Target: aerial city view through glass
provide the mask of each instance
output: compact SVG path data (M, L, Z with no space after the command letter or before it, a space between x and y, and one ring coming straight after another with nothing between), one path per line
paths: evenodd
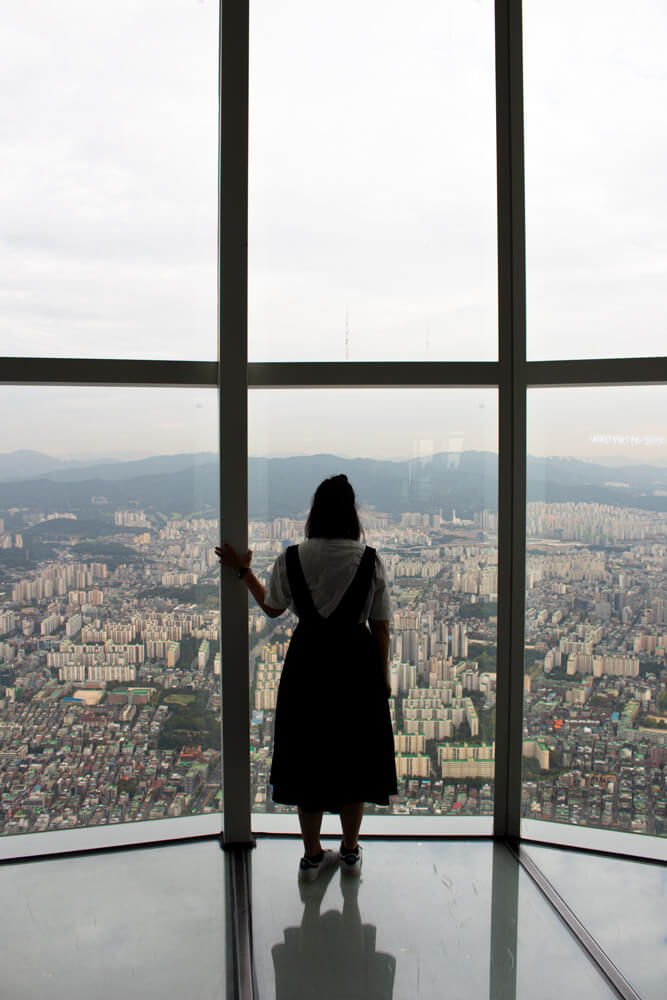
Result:
M220 809L220 685L218 572L214 553L218 524L214 504L193 510L191 455L187 465L165 456L133 468L77 466L73 478L44 455L14 455L23 468L21 478L8 481L12 456L3 456L0 512L0 829L7 834L183 815Z
M12 385L0 392L0 790L0 833L8 835L216 812L221 808L220 724L219 477L216 391ZM405 20L404 4L343 1L334 6L258 1L251 6L248 238L248 349L251 362L492 361L498 357L494 4L426 1ZM0 53L13 96L0 145L7 183L0 186L4 242L0 342L7 357L214 359L217 354L218 94L218 3L182 3L156 18L154 0L124 0L105 10L72 0L75 16L65 19L51 3L4 5ZM498 549L498 401L496 389L256 391L250 392L249 533L256 571L265 578L281 548L300 539L312 492L324 477L345 471L357 492L366 539L380 551L392 589L391 683L399 793L384 815L491 816L494 796ZM527 819L660 836L667 832L667 461L664 386L529 389L522 814ZM524 41L527 341L529 359L653 357L664 353L665 284L663 271L665 146L656 110L662 107L665 20L660 4L641 0L630 32L624 3L526 5ZM252 805L257 812L274 810L268 784L276 690L292 619L267 620L249 605Z
M275 556L287 545L301 541L312 488L330 472L345 472L356 489L366 541L381 553L393 601L391 628L391 712L394 729L399 794L389 807L366 807L380 814L491 815L493 811L497 572L496 454L464 452L428 455L404 461L345 459L324 454L303 458L250 459L250 486L258 507L249 527L256 571L267 578ZM250 607L252 710L251 726L253 801L255 810L291 811L271 803L268 779L271 758L273 718L282 661L295 621L290 614L268 621L257 607Z
M220 674L218 586L217 455L207 451L124 460L65 460L25 451L2 455L0 473L0 829L11 834L191 815L220 810ZM638 464L529 456L528 469L523 816L658 836L666 832L667 700L667 595L664 581L667 556L667 469L657 461ZM328 474L346 472L356 488L366 540L381 552L392 591L391 684L399 794L382 814L396 815L486 816L492 813L495 742L497 564L497 453L465 449L397 459L315 454L250 459L250 543L257 572L265 578L278 551L300 539L313 487ZM255 811L275 810L268 788L273 712L281 665L294 622L288 615L270 621L254 606L249 607L252 801Z

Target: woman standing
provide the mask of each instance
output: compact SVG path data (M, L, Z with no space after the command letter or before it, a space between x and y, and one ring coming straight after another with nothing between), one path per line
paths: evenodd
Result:
M250 568L252 551L240 556L227 542L215 550L222 564L237 572L268 617L278 617L287 607L299 617L283 666L276 707L273 760L270 778L275 802L297 806L304 846L304 857L300 860L299 879L313 880L323 869L339 861L343 873L360 874L362 852L357 840L366 801L386 806L396 790L393 736L387 700L389 696L389 620L391 609L382 563L374 550L360 542L361 528L356 508L354 492L346 476L340 475L324 480L316 490L305 528L305 541L284 551L276 560L266 590ZM343 836L339 852L321 850L320 833L323 811L340 813Z

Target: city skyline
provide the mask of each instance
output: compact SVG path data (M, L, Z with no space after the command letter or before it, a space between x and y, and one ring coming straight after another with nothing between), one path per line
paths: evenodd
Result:
M0 704L3 709L3 831L8 834L189 815L220 809L219 738L218 567L213 550L217 523L211 515L168 514L173 500L161 490L158 507L86 496L79 513L44 519L39 499L3 511L3 602L0 615ZM664 837L667 698L664 690L667 608L664 593L665 513L608 507L605 503L528 503L522 816L532 819ZM497 516L481 508L462 521L452 510L423 514L366 512L368 540L381 551L393 602L391 637L391 710L400 787L388 815L492 817L493 805L496 676ZM288 619L266 621L258 606L249 606L252 793L255 811L286 811L271 804L267 784L278 681L292 622ZM302 519L276 516L251 523L255 570L264 578L284 544L300 541ZM122 732L123 754L115 752Z

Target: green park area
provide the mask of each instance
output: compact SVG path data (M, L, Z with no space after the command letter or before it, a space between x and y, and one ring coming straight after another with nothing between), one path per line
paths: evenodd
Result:
M170 694L163 698L163 704L172 705L187 706L195 701L195 694Z
M160 735L159 749L179 750L185 747L200 746L204 749L220 750L221 744L220 721L214 712L207 709L208 694L204 691L180 690L169 691L162 696L161 703L169 707L170 713Z
M481 601L474 603L463 603L459 610L459 617L462 619L475 618L480 620L494 618L497 616L497 606L496 602L490 602Z

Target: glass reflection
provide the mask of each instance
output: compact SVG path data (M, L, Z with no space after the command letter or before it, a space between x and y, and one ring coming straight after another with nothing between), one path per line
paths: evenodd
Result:
M314 996L323 997L367 998L371 1000L392 1000L396 965L395 956L376 950L377 927L362 922L358 899L359 881L354 877L341 878L342 909L332 908L322 914L321 909L326 891L335 874L335 869L328 869L314 883L300 883L300 895L303 906L303 915L299 927L285 927L283 942L273 946L271 951L275 974L275 1000L305 1000Z
M294 839L261 839L252 855L254 952L259 991L263 997L385 997L400 1000L467 997L471 1000L558 1000L562 995L604 1000L616 995L505 845L457 840L401 841L365 840L364 870L358 883L332 869L325 870L324 881L301 885L297 882L298 842Z

